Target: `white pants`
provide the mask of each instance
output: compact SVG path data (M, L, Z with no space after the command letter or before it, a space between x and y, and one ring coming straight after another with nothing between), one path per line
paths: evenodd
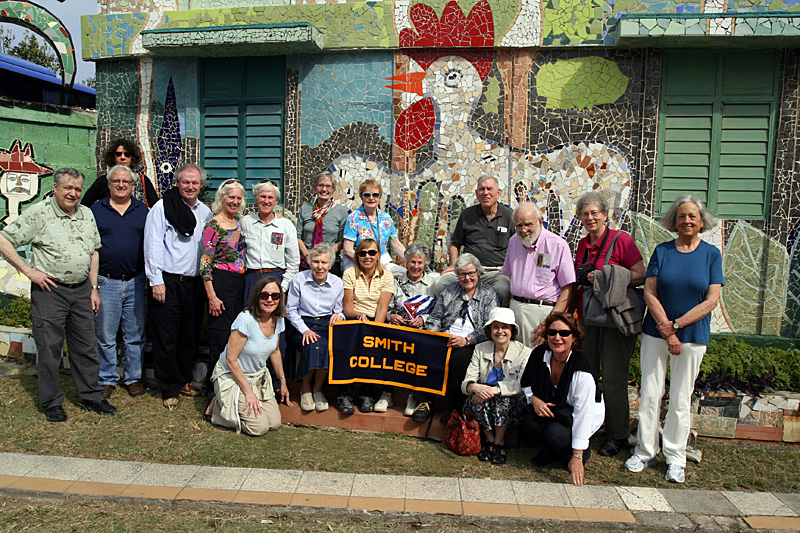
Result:
M693 343L682 343L680 355L669 355L667 340L642 334L641 339L641 366L642 378L637 439L638 443L634 453L646 461L658 455L660 411L661 400L665 391L665 381L668 363L671 375L669 406L665 421L662 440L663 450L667 463L685 467L686 461L686 448L691 422L691 399L695 383L707 346L703 344Z
M500 272L500 267L485 267L485 272L480 277L480 279L491 286L497 291L499 298L499 307L508 307L510 298L510 279ZM440 276L434 284L434 296L438 298L443 289L448 285L458 282L458 278L454 270Z
M510 307L514 312L517 326L519 327L519 335L517 340L526 346L532 348L534 347L531 341L534 331L541 323L553 310L553 306L523 303L511 298Z

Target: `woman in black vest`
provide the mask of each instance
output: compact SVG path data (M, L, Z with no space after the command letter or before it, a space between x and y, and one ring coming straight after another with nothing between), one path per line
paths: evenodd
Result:
M582 352L585 335L576 319L564 312L548 315L543 324L547 342L533 351L521 379L521 384L528 403L521 416L523 429L541 449L533 461L534 466L543 466L558 460L568 461L567 466L575 485L582 485L584 481L584 464L590 458L589 439L603 423L606 407L596 386L593 368L589 360Z

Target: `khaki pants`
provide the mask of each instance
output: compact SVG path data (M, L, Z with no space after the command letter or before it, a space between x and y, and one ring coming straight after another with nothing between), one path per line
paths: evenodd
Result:
M519 328L519 333L518 340L528 347L533 348L534 346L531 340L536 329L541 323L553 310L553 306L523 303L512 299L510 303L510 308L514 311L517 325Z

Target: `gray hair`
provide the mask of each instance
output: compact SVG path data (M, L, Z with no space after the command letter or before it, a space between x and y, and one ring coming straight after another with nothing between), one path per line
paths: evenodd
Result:
M477 183L475 188L480 187L481 183L488 180L492 180L495 182L495 186L499 189L500 189L500 185L499 181L496 177L492 176L485 175L478 178Z
M415 242L407 247L404 254L404 259L407 264L412 257L420 255L423 256L426 266L430 259L430 251L428 247L421 243Z
M481 264L477 257L470 253L462 253L457 259L454 265L454 270L456 274L460 273L463 270L470 265L474 265L476 269L479 274L484 274L484 268Z
M107 180L110 184L112 177L117 173L121 171L127 173L130 178L132 184L136 180L136 176L132 170L128 166L124 165L116 165L111 168L107 173Z
M332 183L334 192L337 189L338 185L337 181L334 177L332 173L328 171L322 171L316 175L314 182L315 187L322 181L327 179Z
M276 196L276 201L280 201L280 190L272 181L266 180L262 180L253 186L252 190L255 197L257 197L263 191L270 192L274 192Z
M335 254L331 245L324 243L319 243L313 247L309 253L309 262L315 258L324 255L329 255L329 260L328 262L329 266L333 264L334 260Z
M214 215L218 214L223 209L223 200L232 189L239 189L242 193L242 201L240 206L234 216L238 218L242 216L246 206L244 186L237 179L228 179L219 186L215 194L215 197L212 203L211 209Z
M175 182L180 181L182 174L187 170L192 168L198 171L200 176L200 186L204 185L206 178L206 174L205 170L198 165L193 163L189 163L181 166L176 170L175 174Z
M687 194L677 197L665 215L659 221L662 226L669 231L673 232L677 232L677 211L682 204L689 202L693 203L697 206L704 225L700 233L711 230L716 223L715 217L709 212L703 202L692 195Z
M64 167L57 170L54 174L54 186L60 186L65 179L80 179L85 181L84 175L79 171L73 168L68 167Z
M513 213L512 220L516 223L517 214L521 209L530 207L537 218L540 220L542 219L542 215L538 207L535 203L527 201L529 202L522 202L514 209Z
M605 197L602 193L595 191L591 191L583 194L576 203L576 213L579 217L583 209L588 205L596 205L604 215L608 216L608 203Z

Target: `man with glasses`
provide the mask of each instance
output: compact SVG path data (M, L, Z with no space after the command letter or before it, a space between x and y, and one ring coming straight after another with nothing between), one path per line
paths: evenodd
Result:
M126 165L116 165L108 173L109 196L93 204L91 208L99 231L102 244L99 253L98 289L101 305L95 317L100 371L99 383L103 388L103 397L110 398L119 380L116 370L117 362L117 333L121 324L125 353L124 383L131 397L141 396L145 391L141 382L142 372L142 356L145 340L146 280L144 272L144 232L148 210L145 204L132 197L136 176Z
M53 196L30 207L0 232L0 254L31 281L31 315L33 336L37 346L39 398L48 422L64 422L67 416L62 406L65 396L60 387L59 370L65 338L66 340L72 375L83 408L101 414L113 415L117 410L102 397L102 389L98 383L99 368L93 314L101 306L97 290L98 252L101 242L93 216L88 208L79 204L85 177L73 168L63 168L55 171ZM33 252L33 267L20 257L15 249L30 244Z
M447 285L454 283L456 279L453 268L463 248L463 253L470 253L477 257L485 269L482 280L492 286L498 293L501 307L507 307L509 300L509 279L500 272L504 261L510 237L514 234L514 227L511 208L499 203L501 192L498 180L490 176L483 176L477 181L476 196L478 203L462 211L451 235L451 240L448 251L450 265L442 271L442 275L436 283L435 290L437 297Z
M576 279L570 249L566 241L561 237L543 228L540 213L533 203L525 202L517 207L513 215L516 233L510 240L502 273L509 277L511 298L510 307L514 312L520 332L521 341L531 348L539 343L539 339L533 340L537 328L549 314L567 311Z
M205 224L212 216L211 210L197 199L205 180L205 170L194 164L186 164L176 171L176 186L166 191L148 214L145 229L144 251L145 257L145 270L151 286L150 313L155 374L162 393L163 406L171 410L178 406L179 395L192 397L197 394L191 386L192 370L198 354L199 336L203 313L207 305L204 287L199 271L202 233Z

